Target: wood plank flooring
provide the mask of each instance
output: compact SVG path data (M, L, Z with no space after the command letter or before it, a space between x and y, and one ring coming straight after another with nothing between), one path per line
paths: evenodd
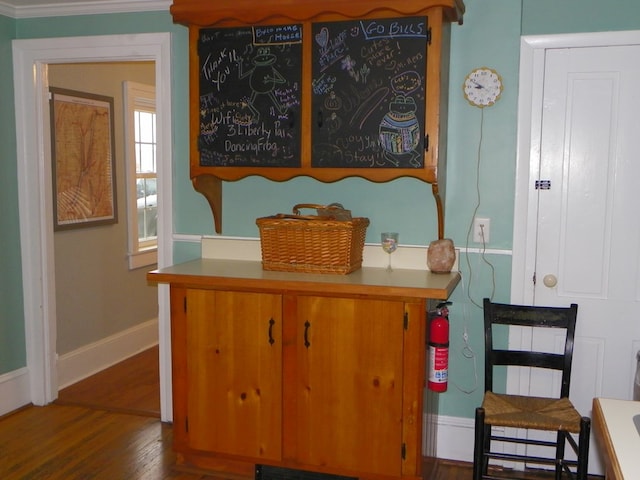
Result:
M158 345L129 358L82 381L60 390L55 403L82 406L98 409L156 417L160 418L159 363Z
M4 480L160 480L166 479L181 480L201 480L214 478L201 475L178 472L172 468L176 458L171 450L171 427L152 417L127 414L76 406L54 404L44 407L30 407L8 416L0 420L0 478Z
M154 357L157 366L157 353L148 352L147 360L140 357L130 362L116 366L69 388L64 396L65 400L43 407L29 406L0 418L0 480L232 480L221 476L209 476L197 473L175 470L175 455L171 449L172 428L149 413L149 398L156 396L158 379L152 368L142 368L141 364ZM471 465L459 462L425 459L425 480L470 480L472 471ZM133 383L135 394L127 393L120 370L131 371L132 367L136 372ZM540 480L554 478L550 473L530 473L527 478ZM504 479L514 478L506 472Z

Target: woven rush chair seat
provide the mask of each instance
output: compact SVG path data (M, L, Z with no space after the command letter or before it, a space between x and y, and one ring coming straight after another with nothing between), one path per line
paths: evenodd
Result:
M522 396L518 395L497 394L493 392L486 392L482 405L485 411L485 422L495 426L522 428L534 428L540 430L553 431L562 430L578 434L580 431L582 418L567 398L555 399L551 398Z

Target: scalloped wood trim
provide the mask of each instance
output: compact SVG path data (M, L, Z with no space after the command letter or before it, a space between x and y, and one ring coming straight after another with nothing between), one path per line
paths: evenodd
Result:
M211 0L175 0L170 8L175 23L195 26L210 26L220 24L255 24L297 21L307 21L334 15L352 19L370 16L410 16L419 15L434 7L442 7L445 13L445 21L462 23L465 7L462 0L407 0L391 2L387 0L267 0L260 2L253 0L216 0L214 4Z

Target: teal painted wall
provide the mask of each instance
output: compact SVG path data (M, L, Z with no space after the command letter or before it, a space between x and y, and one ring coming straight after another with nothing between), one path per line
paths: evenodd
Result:
M510 0L471 0L466 2L467 8L463 26L453 26L451 49L448 158L446 211L447 233L458 247L478 250L479 245L466 238L474 215L491 219L490 243L486 246L503 254L462 253L459 259L463 280L451 298L450 325L450 379L448 391L440 396L439 413L443 415L472 418L475 407L481 403L484 378L482 373L484 340L482 326L482 299L487 295L497 301L509 301L510 296L513 213L516 155L516 122L521 4ZM472 69L484 66L492 68L499 72L503 80L504 90L498 102L492 107L481 109L470 105L463 97L462 86L465 77ZM504 377L499 377L498 384L506 382ZM463 339L466 332L468 343Z
M553 0L522 0L523 5L522 28L522 35L533 35L557 33L570 33L604 31L637 30L640 26L640 3L636 0L565 0L561 1Z
M12 63L11 41L15 35L15 21L0 15L0 66L0 105L0 178L0 203L2 210L0 217L0 375L24 367L26 355L24 340L24 322L19 225L17 176L15 116L13 92L13 75L12 68L8 68Z
M516 142L519 49L520 35L588 31L640 29L640 3L635 0L564 0L467 0L464 25L452 27L446 217L446 234L461 248L465 248L469 224L477 207L477 215L491 218L491 240L488 254L472 253L460 259L463 281L452 296L450 389L440 397L440 414L471 418L481 396L483 378L480 371L483 345L480 302L484 296L493 295L496 301L509 301L510 284ZM236 182L225 183L223 189L223 235L258 237L254 218L290 209L297 202L342 202L356 213L371 218L367 241L375 242L379 232L386 229L400 231L402 243L424 245L436 237L435 207L429 186L413 179L401 179L381 185L354 178L327 185L304 177L281 183L253 177ZM3 65L11 65L10 39L172 31L173 83L174 231L179 234L213 234L213 222L208 205L202 196L193 191L188 175L188 41L186 28L173 24L167 12L12 20L0 17L0 60ZM8 206L0 217L0 265L3 275L0 301L0 374L25 365L17 206L15 130L13 119L13 90L10 69L1 69L0 76L0 121L10 127L0 130L0 201ZM468 71L480 65L495 68L502 75L505 87L502 98L496 105L483 111L469 105L462 97L462 83ZM199 246L186 242L177 242L174 261L182 261L199 256ZM467 346L462 339L465 331L470 339Z

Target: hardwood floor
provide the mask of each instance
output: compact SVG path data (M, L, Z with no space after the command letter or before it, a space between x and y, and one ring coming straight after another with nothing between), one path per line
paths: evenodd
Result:
M29 407L0 420L0 477L4 480L82 480L86 479L113 480L153 480L172 479L191 480L214 478L205 476L179 472L172 469L175 458L171 450L171 427L152 417L97 410L85 407L52 404L44 407Z
M69 405L52 404L44 407L28 407L0 419L0 479L5 480L226 480L228 477L216 477L179 471L173 468L175 457L171 449L172 430L170 425L163 424L156 418ZM471 476L471 465L439 459L427 480L469 480ZM552 475L529 475L530 479L551 479Z
M82 381L60 390L56 403L81 406L118 412L160 417L159 365L158 354L158 347L155 346L125 360Z
M182 472L174 469L175 455L171 449L172 428L149 413L149 400L157 389L158 376L141 367L142 358L134 360L139 377L133 382L135 394L130 395L126 401L117 398L117 393L126 398L123 376L118 380L109 376L118 376L121 369L132 369L132 365L118 365L76 385L65 393L66 400L43 407L29 406L0 418L0 480L231 480L230 477L209 476L191 472ZM472 471L470 464L442 460L425 460L425 480L470 480ZM553 474L529 474L530 479L552 479ZM513 477L506 473L504 479ZM144 394L138 390L150 390Z

